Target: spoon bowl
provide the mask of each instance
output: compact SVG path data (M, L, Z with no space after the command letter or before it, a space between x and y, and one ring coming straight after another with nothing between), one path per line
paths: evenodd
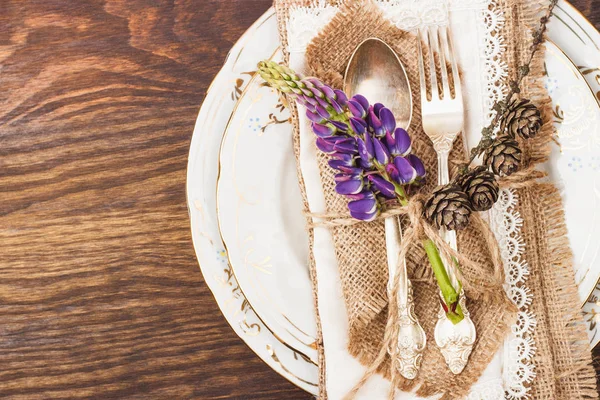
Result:
M398 126L408 130L412 117L413 106L410 83L404 67L398 56L389 45L379 39L369 38L362 42L354 52L346 69L344 83L344 91L350 95L357 94L363 95L372 103L382 103L393 112Z

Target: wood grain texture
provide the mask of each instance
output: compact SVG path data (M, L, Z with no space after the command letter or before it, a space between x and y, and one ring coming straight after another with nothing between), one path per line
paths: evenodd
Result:
M70 398L135 399L191 398L206 399L306 399L311 398L264 365L228 326L203 280L192 247L185 197L185 183L188 147L198 111L208 86L237 38L270 6L271 0L0 0L0 382L0 398L27 399ZM576 0L575 5L600 27L600 0Z

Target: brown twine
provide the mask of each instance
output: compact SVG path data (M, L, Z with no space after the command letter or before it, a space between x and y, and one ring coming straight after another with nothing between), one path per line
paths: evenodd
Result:
M422 238L428 237L435 243L442 256L449 260L453 257L457 259L461 265L470 267L476 270L480 268L477 263L463 256L451 248L440 235L439 231L423 219L423 195L416 195L407 206L395 211L396 215L407 215L411 223L404 236L398 256L399 263L405 258L412 244ZM385 359L389 348L392 362L391 371L391 377L392 385L390 386L389 399L393 399L399 378L394 362L396 358L396 348L393 344L397 342L399 332L398 321L399 316L397 301L399 286L399 274L397 274L389 294L388 315L382 344L376 357L358 382L343 399L353 399L360 389L376 372ZM499 248L494 236L489 227L477 213L474 217L474 222L481 228L492 256L495 286L502 286L504 279L504 271ZM467 280L458 270L458 274L466 291L471 291L470 296L477 288ZM483 294L495 292L488 289Z
M415 195L406 206L390 208L379 214L376 220L397 216L409 216L410 226L402 241L399 259L403 259L411 246L419 239L430 239L434 242L443 258L449 260L453 258L457 260L459 265L469 267L476 271L485 272L478 263L459 253L447 244L437 229L428 222L423 215L424 195ZM493 280L494 284L490 285L479 283L479 287L468 280L462 272L461 268L456 268L456 275L461 281L466 291L478 298L482 296L487 298L492 293L499 293L490 289L501 287L504 282L504 269L499 247L494 234L487 223L483 219L479 213L473 213L472 218L475 228L481 232L488 248L492 263L494 275ZM320 227L332 228L342 226L352 226L364 222L340 213L315 213L305 212L307 217L312 218L313 222L308 225L309 229ZM521 189L535 184L537 180L546 176L547 174L532 167L528 167L510 176L502 178L499 183L502 188Z
M405 215L410 219L410 225L404 234L398 257L398 263L404 260L411 246L420 239L430 238L435 244L444 260L455 258L459 265L466 266L485 273L479 264L462 255L447 244L440 234L439 230L427 222L423 214L424 195L417 195L410 200L407 206L392 208L381 213L376 219L384 219L390 217ZM397 349L393 344L397 342L399 332L398 325L398 307L397 302L399 286L399 274L396 274L389 296L387 321L382 344L376 357L355 386L344 396L345 400L353 399L361 388L376 372L385 359L388 352L392 361L390 372L391 376L391 383L388 399L393 400L397 386L400 380L398 372L394 364L397 354ZM487 285L481 282L478 286L469 281L462 272L461 268L455 268L455 273L470 296L480 297L491 296L499 292L492 289L502 286L505 281L503 262L500 253L499 246L494 234L487 223L483 219L479 213L474 213L471 220L476 228L482 233L489 251L493 267L493 285ZM502 179L499 186L509 188L522 188L531 186L547 174L530 167ZM339 213L325 213L321 214L305 213L314 220L309 228L320 227L332 228L338 226L350 226L363 222Z

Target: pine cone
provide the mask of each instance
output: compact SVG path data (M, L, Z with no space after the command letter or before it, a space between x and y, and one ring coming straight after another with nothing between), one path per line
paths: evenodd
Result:
M468 196L459 186L450 184L436 188L425 204L424 214L428 221L439 228L443 227L449 230L460 230L466 228L468 224L472 209Z
M484 157L484 164L490 167L495 174L501 176L507 176L512 174L518 170L521 164L522 154L521 150L517 141L508 136L501 136L496 138L491 146L487 150Z
M492 208L498 199L499 193L499 186L494 174L484 166L480 166L470 171L459 179L458 183L468 196L472 206L475 211L486 211Z
M521 100L515 100L510 104L501 120L500 128L500 132L505 135L508 135L514 138L518 135L525 139L533 138L539 131L542 125L541 111L529 100L523 99Z

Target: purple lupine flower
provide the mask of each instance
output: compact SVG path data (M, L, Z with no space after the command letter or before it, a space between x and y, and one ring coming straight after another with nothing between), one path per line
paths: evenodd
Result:
M338 121L328 121L333 125L340 131L346 133L348 130L348 124Z
M343 136L331 136L327 137L317 137L316 142L317 147L323 152L328 154L332 154L341 149L343 149L347 142L348 141L353 141L356 139ZM335 147L340 145L341 142L346 142L340 146L342 147ZM356 149L353 153L352 154L356 153ZM342 153L344 151L339 151Z
M328 162L329 166L334 169L346 168L355 167L355 159L353 155L337 153L331 154L331 158Z
M380 192L384 197L389 198L396 198L396 194L394 185L390 182L385 179L380 175L376 174L368 175L368 180L372 183L374 188Z
M366 132L367 128L367 123L362 119L354 117L350 117L350 126L354 132L360 135L364 134Z
M373 221L377 217L378 211L378 201L374 198L366 198L364 199L351 201L347 204L351 215L353 218L365 221Z
M365 117L366 115L366 111L369 109L370 105L367 99L363 96L359 94L355 94L351 99L359 103L365 111Z
M425 178L426 174L426 170L424 165L421 159L417 156L413 154L407 155L407 159L411 164L415 170L417 174L418 179L422 179Z
M357 194L348 195L347 197L352 200L372 199L376 199L376 197L372 190L368 189L364 189L363 191Z
M336 133L337 129L333 125L329 124L322 124L314 122L312 124L312 129L315 134L319 137L323 138L326 137L330 137Z
M399 198L406 200L403 193L403 185L420 183L425 176L425 169L421 160L416 156L411 154L411 140L406 130L398 127L392 112L381 103L371 104L364 96L357 94L350 98L342 91L332 88L315 78L303 79L290 69L273 62L261 62L259 66L259 73L270 86L296 99L299 104L305 106L307 118L312 122L312 127L316 137L316 145L320 151L329 154L329 166L339 172L335 175L336 191L349 199L348 207L352 216L358 219L369 221L375 219L382 207L380 202L385 198Z
M316 106L316 110L317 114L321 116L323 119L324 120L328 120L331 118L331 114L326 108L319 104L319 105Z
M367 120L368 124L373 131L375 135L375 136L379 137L384 135L385 133L383 126L380 119L377 116L373 107L370 107L369 112L368 110Z
M390 109L384 108L381 109L379 113L379 117L381 121L386 132L386 133L393 132L395 131L396 127L396 121L394 116Z
M348 108L354 117L363 119L365 118L367 114L367 110L364 108L362 106L358 101L352 99L348 101Z
M334 146L335 142L330 140L327 138L318 137L316 140L316 145L319 150L327 154L331 154L331 153L335 152L335 150Z
M391 157L388 149L387 148L380 139L374 137L373 141L375 156L375 157L379 164L383 165L383 166L387 165L390 161L390 157Z
M355 175L337 174L336 177L336 185L335 189L338 194L347 195L356 194L360 193L363 189L364 185L364 181L361 175Z
M398 171L398 178L399 178L397 182L401 184L409 184L413 182L417 177L417 173L415 169L408 160L403 157L399 156L394 159L394 165Z
M355 155L358 151L356 138L352 137L340 138L334 145L334 150L339 153Z
M364 138L358 138L357 140L358 148L358 152L361 159L362 164L367 168L371 169L373 165L373 161L375 154L373 144L373 140L368 132L366 132Z
M400 183L400 174L395 164L391 163L385 166L385 170L388 175L391 179L391 180L395 182Z
M409 154L411 150L411 141L410 137L406 131L401 128L396 128L393 134L393 136L389 130L386 134L386 143L388 147L391 154L395 156L405 156Z
M321 124L326 122L326 120L317 113L316 108L314 112L308 109L307 108L306 115L307 117L310 121Z
M346 107L348 102L348 100L347 96L342 90L336 89L335 88L334 92L336 96L335 98L339 104L343 107Z

